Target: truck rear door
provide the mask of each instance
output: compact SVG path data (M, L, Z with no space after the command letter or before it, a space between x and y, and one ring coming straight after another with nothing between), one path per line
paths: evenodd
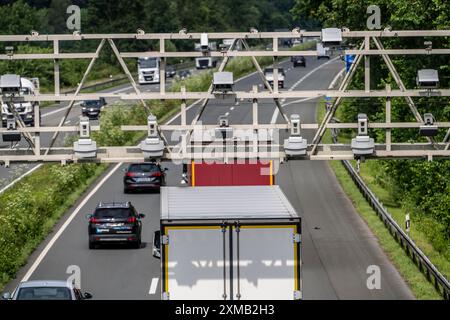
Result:
M164 233L168 238L162 247L163 298L173 300L286 300L301 299L301 267L300 228L299 224L293 223L286 225L243 225L238 227L229 224L224 229L220 226L164 226Z
M297 225L275 225L271 226L261 225L259 226L242 226L238 229L234 228L233 236L234 240L233 251L233 264L234 268L233 277L234 281L233 288L234 300L240 299L245 300L289 300L301 298L300 291L301 287L300 278L300 238L297 232Z
M177 226L169 227L165 226L163 231L168 237L168 244L163 246L164 250L163 255L163 278L165 282L163 285L163 295L168 292L168 299L173 300L223 300L225 293L229 298L229 269L223 264L229 256L224 257L224 253L227 253L229 249L229 233L226 228L224 233L220 226Z

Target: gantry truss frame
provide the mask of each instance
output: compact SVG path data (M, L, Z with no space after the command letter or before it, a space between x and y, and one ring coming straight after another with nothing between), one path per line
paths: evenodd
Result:
M46 127L39 124L38 116L34 127L26 127L17 119L19 125L15 131L24 135L31 148L13 148L0 150L0 162L7 164L11 162L47 161L64 163L85 161L104 162L145 161L143 155L137 147L103 147L98 149L97 157L90 159L78 159L71 148L53 148L59 132L78 132L80 127L63 125L76 101L91 100L102 98L114 98L126 101L138 101L144 105L148 115L152 112L145 101L152 100L179 100L181 104L181 125L158 125L158 132L165 143L166 149L161 159L187 162L194 159L229 161L235 159L269 159L286 160L286 154L277 141L259 141L256 135L248 141L229 139L222 141L208 141L216 152L203 152L202 145L191 139L194 130L214 131L216 126L197 124L209 100L225 97L215 93L212 84L207 92L187 92L183 86L180 92L167 92L165 86L166 59L170 57L199 57L206 56L223 58L217 71L224 71L229 59L235 57L250 57L267 90L261 93L255 85L251 91L235 91L227 96L252 102L252 124L230 124L234 129L252 130L256 133L260 130L289 130L291 126L290 120L284 112L280 101L286 99L315 98L329 97L334 99L321 124L301 124L301 129L316 130L314 138L308 145L307 155L299 159L320 160L338 160L354 158L350 145L340 144L321 144L326 129L357 128L357 123L331 123L337 109L343 98L384 98L386 102L386 121L382 123L369 123L369 128L386 129L386 141L382 144L376 144L375 151L371 158L432 158L450 157L450 121L441 121L434 124L440 128L449 128L443 142L437 142L428 137L428 143L391 143L391 129L418 128L424 124L412 97L450 97L450 89L407 89L389 56L396 55L450 55L450 48L385 49L380 39L385 38L430 37L450 37L450 30L351 31L346 29L342 31L342 38L360 42L359 48L342 49L342 53L357 56L337 89L321 90L281 90L278 86L278 64L281 58L296 56L318 56L317 51L279 50L279 39L290 38L295 39L316 38L321 36L321 32L311 32L295 29L290 32L242 32L208 33L209 40L234 39L233 44L226 50L212 51L166 52L166 41L175 40L200 41L201 34L182 31L178 33L88 34L40 35L36 33L29 35L0 35L0 43L32 42L37 43L53 43L53 53L43 54L0 54L0 60L54 60L54 93L14 97L0 96L0 100L14 111L14 102L69 101L69 106L57 127ZM106 44L110 46L133 88L134 93L80 93L93 66ZM160 88L159 92L141 93L124 60L139 57L160 57ZM87 68L74 94L62 94L60 88L60 62L64 59L91 59ZM370 57L376 55L382 56L399 89L393 90L388 86L383 90L372 90L370 82ZM285 122L284 124L258 124L258 101L273 100ZM411 123L391 123L391 98L404 97L417 122ZM121 52L116 45L118 40L137 41L159 41L159 50L140 52ZM100 42L95 52L65 53L60 51L60 42L98 40ZM266 81L261 67L255 57L270 56L274 58L274 83L273 87ZM347 90L348 86L363 59L365 90ZM263 39L272 41L272 49L264 51L251 50L247 42L251 39ZM203 101L190 126L186 122L187 102L192 100ZM170 145L163 134L168 131L182 131L181 146ZM40 133L54 132L49 147L41 147ZM124 131L146 131L148 126L121 126ZM0 134L13 132L1 127ZM91 126L92 131L100 131L100 126ZM235 50L239 41L243 50ZM41 111L36 106L36 115Z

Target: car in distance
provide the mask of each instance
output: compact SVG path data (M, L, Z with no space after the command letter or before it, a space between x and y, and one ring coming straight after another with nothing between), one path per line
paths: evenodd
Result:
M291 62L293 63L293 67L296 67L300 65L304 67L306 67L306 60L304 56L294 56L292 57L291 58Z
M124 193L129 193L130 191L147 190L152 190L159 191L160 187L165 185L166 179L166 174L167 168L162 169L158 163L150 162L146 162L144 163L132 163L124 170L125 172L123 179Z
M179 70L177 76L182 80L183 80L191 76L191 74L190 70Z
M93 214L86 215L89 220L88 232L89 236L89 249L95 249L99 244L112 243L126 243L131 244L136 248L141 248L142 220L146 215L137 212L133 205L129 202L120 202L118 203L102 203L98 204Z
M100 98L99 100L91 100L83 101L81 105L82 109L82 115L90 118L91 119L98 119L99 116L101 111L104 107L106 104L106 102L104 98Z
M270 85L272 88L273 86L274 77L273 68L265 68L264 71L264 75L267 81ZM278 68L278 87L280 88L284 88L285 72L283 68Z
M31 281L26 281L19 284L12 294L8 293L3 294L3 299L6 300L83 300L92 298L92 294L88 292L82 292L81 289L77 288L71 283L66 281L44 280L35 280Z
M167 66L166 69L165 74L166 72L166 78L172 78L176 75L176 71L174 66Z

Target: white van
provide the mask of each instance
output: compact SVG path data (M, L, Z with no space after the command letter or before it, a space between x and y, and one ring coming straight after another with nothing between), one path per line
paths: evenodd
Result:
M317 59L325 58L330 59L330 55L329 52L330 48L328 47L324 47L322 43L317 43L316 45L317 55Z

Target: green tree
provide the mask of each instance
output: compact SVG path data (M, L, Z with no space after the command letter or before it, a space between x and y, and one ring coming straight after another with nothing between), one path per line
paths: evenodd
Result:
M389 188L392 196L411 212L414 212L413 219L420 221L435 248L450 255L450 160L441 160L432 162L416 161L391 161L380 161L380 172L378 180ZM295 19L315 18L320 20L325 27L339 27L346 26L352 30L365 29L367 16L366 11L367 6L373 4L379 5L381 9L383 28L390 25L394 30L433 29L448 29L450 25L450 2L446 0L385 0L371 1L337 0L316 1L310 0L296 0L291 12ZM418 69L429 68L438 69L442 88L450 87L450 69L448 56L421 56L392 56L392 60L407 88L415 88L415 77ZM345 101L341 107L343 121L354 121L358 112L366 112L372 120L384 120L384 100L352 99ZM431 112L438 121L450 121L450 105L449 98L431 97L429 98L413 98L420 113ZM384 88L386 83L390 83L394 89L396 86L382 59L371 58L371 82L374 88ZM385 48L423 48L423 38L392 38L382 40ZM415 121L403 99L395 98L392 103L393 121ZM393 130L393 142L426 141L419 136L417 130ZM450 48L450 40L443 38L429 38L433 43L433 48ZM364 76L361 67L351 86L359 89L363 88ZM447 130L441 130L436 140L441 141ZM384 139L384 134L376 131L377 139Z
M31 30L41 30L43 25L45 25L45 16L43 11L35 9L30 6L23 0L19 0L11 4L3 6L0 6L0 34L29 34Z

